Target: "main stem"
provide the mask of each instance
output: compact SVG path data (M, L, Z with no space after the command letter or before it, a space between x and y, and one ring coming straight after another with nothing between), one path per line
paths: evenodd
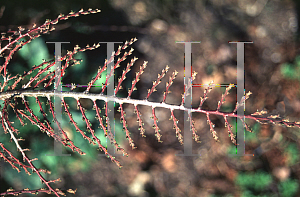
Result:
M222 112L218 110L205 110L197 108L193 109L186 108L182 105L175 105L169 104L162 102L161 103L148 101L149 100L140 100L128 98L121 98L113 96L109 96L101 94L86 93L78 92L69 92L65 91L58 94L53 91L39 90L16 90L12 91L8 91L0 93L0 100L3 100L14 97L21 97L25 96L32 97L48 97L49 99L54 96L58 96L62 98L69 97L73 98L77 100L83 98L89 99L93 101L98 100L102 100L106 102L113 101L121 104L126 103L136 105L134 106L141 105L148 106L153 108L157 107L172 110L178 110L196 112L207 114L212 115L210 114L219 115L225 117L232 117L241 119L245 118L254 120L259 121L268 121L274 123L281 123L287 126L296 126L300 127L300 122L290 122L283 120L274 119L266 117L259 117L251 115L246 115L242 116L237 114L233 112Z

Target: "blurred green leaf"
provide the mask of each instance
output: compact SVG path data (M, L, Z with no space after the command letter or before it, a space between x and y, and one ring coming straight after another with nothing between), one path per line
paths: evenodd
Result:
M28 62L29 66L37 65L41 64L43 59L48 59L49 57L49 55L47 47L45 41L40 37L35 39L30 43L22 47L22 49L18 52L20 56Z
M281 195L282 196L286 197L290 197L295 196L296 192L297 193L299 186L299 185L298 181L294 180L287 180L283 182L282 181L279 185L279 188L278 188Z
M257 171L259 172L248 172L244 173L244 172L239 173L235 181L236 184L244 190L253 190L257 192L263 191L264 190L271 184L272 180L272 179L271 175L267 173L262 171Z
M295 59L293 64L289 63L285 63L281 65L281 74L286 78L291 79L295 79L300 80L300 56L297 56Z
M297 145L294 143L290 143L286 149L285 148L285 153L289 155L289 159L288 161L289 165L293 165L297 163L299 160L299 151Z

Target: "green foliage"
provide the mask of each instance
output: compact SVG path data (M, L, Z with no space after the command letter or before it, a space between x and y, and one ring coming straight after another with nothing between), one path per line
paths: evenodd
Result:
M42 63L42 59L48 59L49 57L49 55L46 43L45 42L41 37L35 39L29 44L24 45L18 53L21 57L27 61L29 66L38 65ZM43 74L46 75L46 73Z
M297 180L289 180L291 179L284 181L279 184L279 188L278 188L281 195L282 196L286 197L290 197L295 196L296 192L297 193L299 186L299 184Z
M285 150L285 152L288 156L289 158L288 163L289 165L293 165L297 163L298 161L299 163L299 151L297 145L294 143L290 143Z
M238 185L243 191L248 190L252 192L259 193L263 193L272 182L272 178L271 175L265 172L261 171L256 171L258 172L245 172L239 173L235 181L236 185Z
M247 190L246 191L242 193L241 197L275 197L276 195L270 193L268 194L257 195L252 193L251 191Z
M256 143L258 142L258 138L257 134L259 133L261 125L259 125L261 124L256 122L252 127L252 131L253 131L252 133L247 131L245 133L245 137L246 143Z
M242 191L242 197L258 197L256 196L263 197L274 197L278 195L268 190L268 188L272 182L272 178L271 175L265 172L261 171L256 171L258 172L249 172L239 173L235 181L236 185L240 187ZM298 181L289 179L285 181L278 184L278 188L280 195L278 196L290 197L291 197L295 196L298 190L299 186Z
M292 79L296 79L300 81L300 74L299 76L300 70L300 56L297 56L294 61L293 63L284 63L281 67L281 73L285 78Z

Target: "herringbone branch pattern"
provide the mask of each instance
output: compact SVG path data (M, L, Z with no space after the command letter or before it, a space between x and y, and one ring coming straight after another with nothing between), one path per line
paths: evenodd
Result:
M4 82L0 84L1 88L0 99L5 103L1 107L0 114L2 126L5 134L9 134L11 138L22 155L23 161L18 160L5 146L6 142L0 141L1 150L0 155L2 159L19 172L21 167L28 175L30 169L39 176L39 179L48 187L35 190L26 189L19 191L9 189L5 192L0 194L2 196L11 194L16 195L28 193L34 194L41 193L55 194L57 196L65 195L65 192L74 193L77 191L71 189L64 191L53 187L52 184L60 180L46 180L41 173L50 173L49 171L36 168L33 162L38 158L30 159L25 152L30 150L22 147L19 143L22 139L18 138L18 129L14 127L14 123L9 120L8 113L8 108L11 107L22 126L25 126L24 120L28 119L32 124L37 126L40 130L72 150L82 155L85 154L70 138L56 118L55 114L54 105L51 99L55 96L61 97L62 106L75 130L85 139L91 144L96 145L102 151L119 167L122 165L109 153L93 130L91 122L86 115L86 110L81 104L80 99L90 99L93 103L93 109L96 113L96 118L105 135L115 147L125 155L128 156L125 150L117 143L110 127L110 121L108 117L108 102L113 101L119 104L119 111L121 115L121 121L127 140L132 148L136 148L130 132L128 128L125 116L126 115L123 104L130 104L134 105L134 111L139 126L140 134L145 138L145 130L142 115L139 109L140 105L151 107L152 110L153 128L158 141L162 142L158 119L156 113L156 108L164 108L170 110L170 119L173 124L176 136L181 145L183 142L183 137L176 118L173 110L190 111L189 118L189 122L193 134L193 138L196 142L200 142L192 118L191 113L202 113L206 115L208 125L214 139L218 141L215 126L210 119L210 115L215 115L222 116L225 121L225 126L228 130L230 138L233 144L236 144L236 139L232 131L232 125L228 122L228 117L240 119L247 130L251 132L249 126L244 122L244 118L252 119L263 124L269 123L282 125L300 127L300 122L291 122L286 119L282 119L278 116L268 116L265 111L257 112L250 115L241 116L236 113L237 109L245 104L251 93L250 91L240 101L236 103L235 109L231 112L221 112L221 107L225 102L226 97L233 86L233 83L227 87L219 102L216 110L206 110L202 108L203 104L208 98L208 96L213 86L213 82L205 89L204 96L200 98L200 104L198 108L192 109L184 107L185 99L188 91L183 92L181 105L174 105L166 103L166 98L170 93L171 86L178 73L174 71L166 84L166 89L163 95L163 100L153 102L149 101L149 97L156 91L156 87L160 84L162 79L167 75L169 68L168 66L160 73L148 91L147 97L143 100L132 99L131 96L136 89L136 84L141 78L148 62L144 62L139 68L131 87L126 98L116 97L117 93L122 88L122 84L130 70L138 58L133 57L120 77L114 90L114 96L108 96L104 94L106 87L107 89L109 79L122 62L132 55L133 49L125 50L138 40L136 38L132 39L121 46L111 56L98 71L88 85L84 92L73 92L76 87L73 83L70 91L65 91L58 94L53 90L48 90L55 78L55 71L50 71L51 67L55 67L55 61L45 61L38 66L34 66L28 71L24 71L23 74L12 76L8 73L7 67L14 54L24 46L41 35L54 30L54 25L63 20L81 15L101 12L98 10L94 10L90 9L87 11L72 12L65 16L61 14L54 21L48 20L42 25L38 27L34 25L32 29L26 30L20 26L18 31L11 31L2 34L0 46L0 54L5 58L5 62L0 68L1 75ZM95 44L81 48L76 45L72 51L68 51L67 54L61 57L62 64L61 73L61 78L65 75L67 68L80 64L80 60L73 58L77 53L98 48L101 44ZM88 137L85 132L81 130L73 118L65 99L69 97L77 100L77 110L79 110L88 130L92 137ZM106 74L106 81L99 93L91 93L90 89L101 76L115 57L119 57L112 67L111 72ZM46 97L51 115L61 135L57 135L54 130L41 103L40 97ZM44 119L44 123L31 108L27 100L30 97L34 97ZM104 101L106 106L104 106L105 114L103 118L101 115L101 110L96 103L97 100ZM16 89L17 85L24 80L26 76L31 76L30 80L20 89ZM17 98L21 98L24 109L19 109ZM195 71L192 75L192 80L194 80L197 74ZM190 82L187 87L187 89L193 88ZM37 69L37 74L31 75ZM46 76L41 75L46 73Z

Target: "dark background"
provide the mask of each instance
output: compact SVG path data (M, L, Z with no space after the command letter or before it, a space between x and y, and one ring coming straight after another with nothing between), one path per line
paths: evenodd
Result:
M252 95L246 102L245 115L265 108L268 112L277 112L293 121L299 120L300 111L299 88L300 72L298 14L299 3L288 0L261 1L223 0L199 1L195 0L179 1L158 0L152 1L125 1L121 0L103 1L43 1L0 1L1 12L0 31L16 30L19 26L30 28L33 24L42 25L46 19L54 19L61 13L66 14L73 11L101 8L101 13L71 18L58 24L55 31L41 37L38 43L32 42L28 53L16 53L8 68L9 72L13 74L22 73L33 65L41 63L43 58L48 60L52 58L54 47L44 42L50 41L71 42L63 46L63 53L77 45L82 46L99 42L123 42L134 37L138 37L133 55L139 58L126 80L123 91L118 96L127 97L126 91L143 61L150 61L132 98L144 99L153 81L165 66L169 65L170 71L150 99L161 103L166 81L175 69L180 73L171 87L172 92L167 99L167 103L179 105L183 91L184 63L184 48L182 44L175 44L175 41L201 41L201 44L194 44L192 50L193 54L192 67L198 74L194 84L207 84L212 80L217 84L236 83L236 45L227 43L231 41L254 41L245 45L245 92L251 91ZM125 105L126 119L137 149L131 150L122 133L122 126L116 123L117 133L122 144L129 153L129 157L117 157L124 167L120 169L104 157L97 158L96 147L92 147L78 137L71 125L66 124L65 129L70 131L81 146L88 152L88 156L83 156L73 153L71 158L45 157L45 153L51 153L53 141L30 124L20 130L26 141L23 145L31 149L30 156L40 158L34 164L52 171L52 175L45 175L49 179L63 179L56 186L62 189L79 188L75 196L299 196L299 128L289 128L270 125L261 125L248 121L254 133L246 133L246 154L259 153L254 157L229 157L228 152L234 152L235 148L230 141L222 117L212 116L220 142L216 143L210 134L205 115L201 114L192 114L202 144L193 144L194 153L200 153L202 157L176 157L183 149L176 138L168 110L156 109L164 143L158 143L152 129L151 108L144 107L140 108L146 131L146 138L140 137L132 105ZM96 73L106 57L106 47L104 43L99 49L88 51L80 56L84 61L78 68L70 68L62 83L87 84ZM16 173L7 163L1 162L1 193L11 186L17 190L26 188L35 189L43 187L35 174L29 177L24 172ZM216 87L211 93L204 107L213 110L225 89ZM226 99L225 109L231 110L235 107L236 97L236 89L232 89L231 93ZM203 95L204 88L193 88L193 107L199 107L199 97ZM183 112L175 112L179 125L183 131ZM116 80L122 72L127 62L124 62L116 72ZM81 101L87 109L91 108L89 101ZM1 133L1 143L9 138ZM76 105L68 100L76 114ZM13 150L14 146L11 142L9 146ZM85 130L85 124L79 125ZM117 123L120 115L116 114ZM102 131L98 129L99 136Z

